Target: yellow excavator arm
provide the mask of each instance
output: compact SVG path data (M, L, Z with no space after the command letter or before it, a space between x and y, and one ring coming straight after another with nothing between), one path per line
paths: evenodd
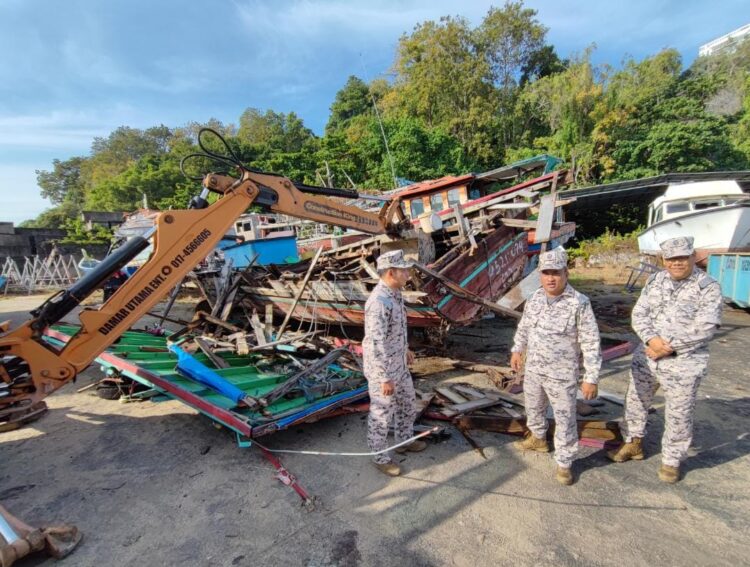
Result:
M411 228L404 216L398 199L385 199L378 214L333 200L329 197L358 197L357 193L348 190L313 187L295 183L283 176L243 169L238 179L224 174L208 174L203 179L203 192L191 202L192 209L166 211L159 214L151 234L131 239L70 288L52 297L32 313L33 319L10 331L8 321L0 324L0 379L5 383L0 393L0 422L11 414L14 408L20 410L41 400L71 380L152 308L213 250L238 217L252 205L275 212L370 233L396 235ZM84 308L80 314L80 331L63 347L58 349L44 342L41 336L47 327L61 320L116 272L146 248L153 243L153 251L148 260L99 308ZM209 191L221 196L213 204L208 203Z

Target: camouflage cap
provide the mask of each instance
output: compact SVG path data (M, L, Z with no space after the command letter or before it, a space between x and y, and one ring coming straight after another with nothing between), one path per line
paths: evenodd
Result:
M553 250L541 253L539 257L539 271L548 270L561 270L567 268L567 254L564 249L558 248Z
M694 238L690 236L686 236L682 237L677 237L668 239L660 243L660 247L664 258L667 259L677 257L693 255L694 249Z
M377 270L380 272L384 271L390 268L396 268L407 269L413 267L413 263L406 260L404 256L404 252L401 250L394 250L380 255L377 260Z

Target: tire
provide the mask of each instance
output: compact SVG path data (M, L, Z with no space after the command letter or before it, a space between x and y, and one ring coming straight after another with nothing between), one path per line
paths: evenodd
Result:
M118 400L121 396L121 391L119 387L115 385L105 384L96 388L96 395L100 398L108 400Z

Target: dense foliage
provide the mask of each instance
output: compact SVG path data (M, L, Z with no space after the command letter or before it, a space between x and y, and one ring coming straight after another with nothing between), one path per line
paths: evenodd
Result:
M401 37L396 51L391 82L379 79L368 84L353 75L335 96L323 137L315 135L294 112L287 114L253 108L243 111L236 127L213 120L206 124L223 132L246 164L310 183L389 190L405 179L419 180L489 168L546 151L564 159L579 185L642 177L672 171L701 171L749 168L750 158L750 41L739 45L734 51L698 59L686 70L677 51L667 49L641 61L627 60L618 68L592 64L593 47L564 61L546 41L547 28L538 21L536 12L513 0L499 8L492 8L476 28L458 16L423 22ZM180 158L196 150L196 133L202 125L193 123L176 129L161 125L143 130L122 126L105 138L94 139L90 155L54 161L50 170L37 172L39 188L55 206L26 225L59 226L83 210L134 210L146 199L152 208L184 207L196 187L179 172ZM613 214L613 225L623 215Z

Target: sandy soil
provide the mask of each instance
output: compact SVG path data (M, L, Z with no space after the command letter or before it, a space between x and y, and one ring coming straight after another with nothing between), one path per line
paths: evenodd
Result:
M711 347L710 376L700 389L694 445L684 480L675 486L663 485L656 477L663 413L661 404L652 416L646 461L613 465L596 449L583 449L575 467L576 485L561 487L555 480L551 455L520 455L510 446L515 437L477 432L474 438L485 447L485 461L456 433L422 453L399 458L406 474L391 480L375 471L366 458L284 456L283 462L318 499L314 512L302 508L297 495L274 478L274 470L256 449L238 449L231 436L178 402L120 404L75 391L99 377L94 367L47 400L51 410L44 418L21 430L0 435L0 502L31 524L58 521L76 523L86 536L74 554L59 563L39 555L20 565L102 566L141 565L306 565L310 566L517 565L736 565L748 563L750 375L746 361L750 340L750 313L727 309L724 328ZM365 417L353 414L278 433L264 442L276 448L360 451L365 448ZM488 319L452 335L446 349L452 357L505 365L514 325L507 320ZM417 385L448 379L486 385L486 376L446 369L444 357L420 357L415 371L425 376ZM21 321L42 298L35 296L0 300L0 318ZM628 358L606 364L602 388L622 394L626 388ZM633 299L589 274L573 274L597 303L596 293L622 297L624 314Z

